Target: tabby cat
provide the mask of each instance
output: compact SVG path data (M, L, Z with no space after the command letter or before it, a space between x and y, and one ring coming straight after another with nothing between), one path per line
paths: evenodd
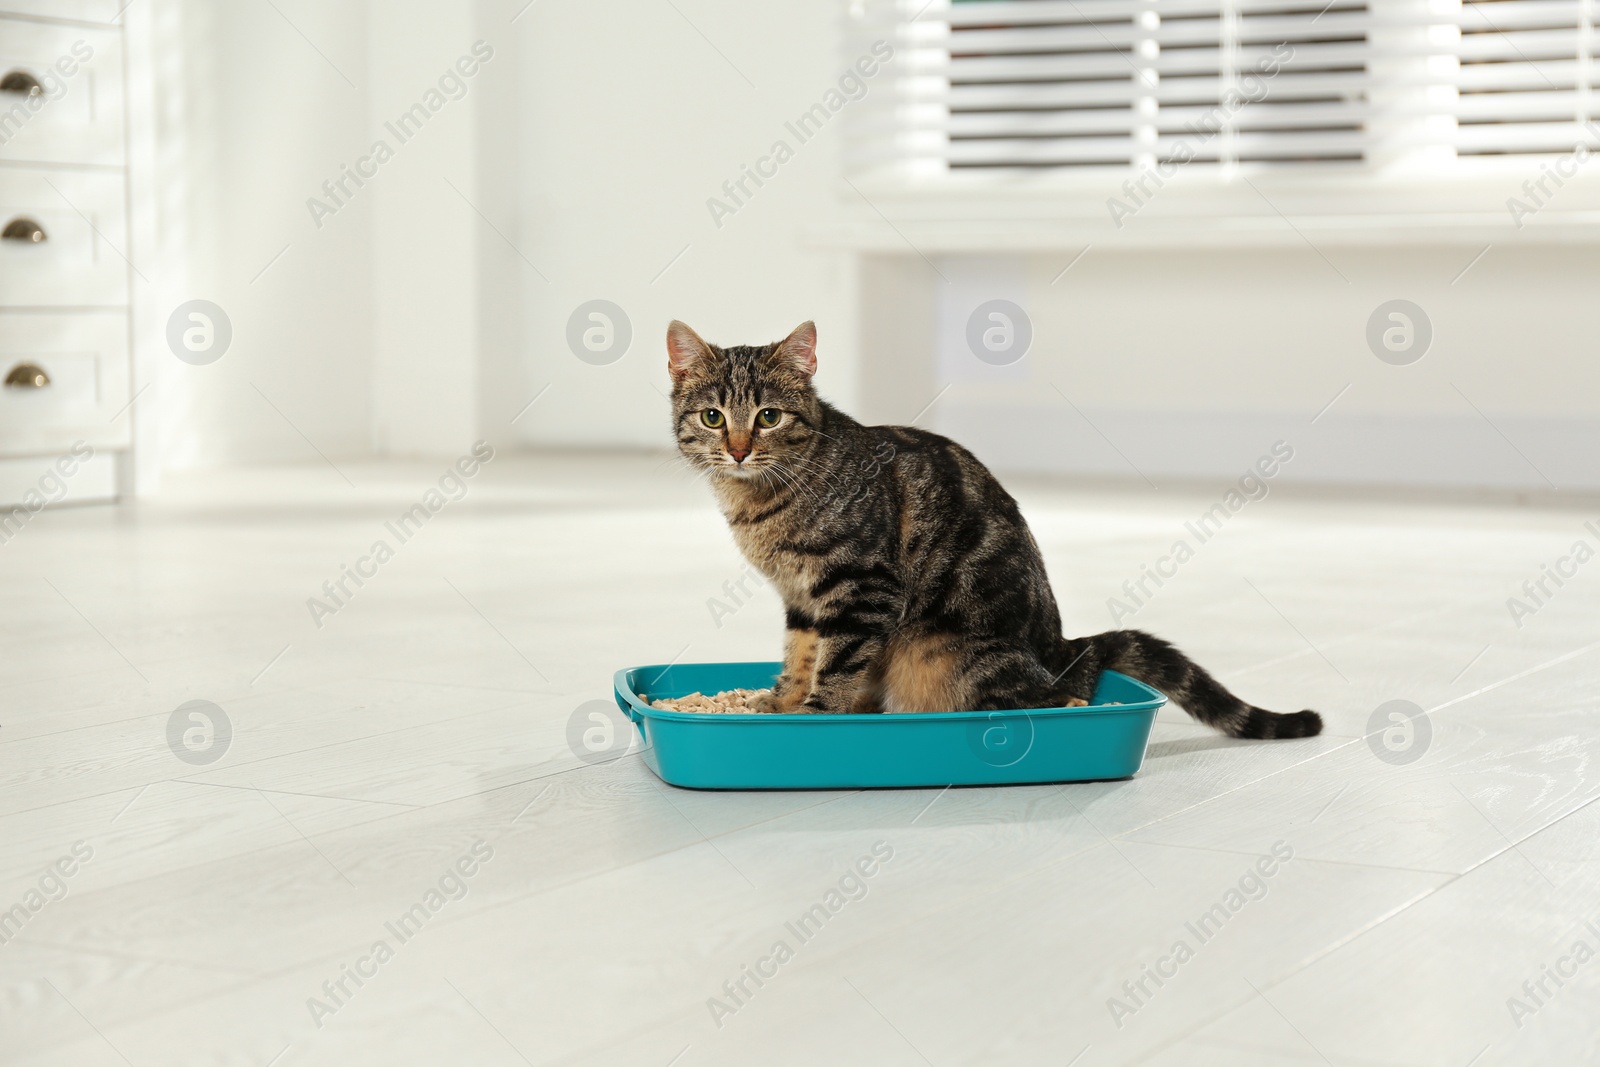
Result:
M1320 733L1322 722L1314 710L1278 714L1243 702L1169 643L1141 631L1116 630L1089 637L1065 638L1041 554L1014 500L971 453L945 437L918 428L864 426L821 399L814 388L816 330L809 321L775 344L723 348L703 341L689 326L674 320L667 335L675 435L681 454L706 473L741 551L777 588L787 611L783 672L757 709L768 712L849 713L1019 709L1084 705L1092 696L1101 670L1113 668L1158 688L1199 720L1234 738L1304 737Z

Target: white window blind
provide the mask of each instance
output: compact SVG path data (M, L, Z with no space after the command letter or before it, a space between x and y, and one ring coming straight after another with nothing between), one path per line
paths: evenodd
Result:
M1247 165L1263 168L1463 168L1475 157L1564 153L1600 140L1592 130L1596 0L933 0L881 0L862 9L863 39L886 37L896 45L895 78L859 111L847 150L853 173L891 172L917 177L1028 170L1143 167L1172 159L1209 169Z
M1600 5L1591 0L1464 0L1459 18L1458 73L1454 83L1460 94L1453 112L1459 122L1453 145L1460 156L1562 153L1572 151L1578 143L1595 144L1595 136L1585 125L1594 118L1592 91L1596 45L1593 22Z

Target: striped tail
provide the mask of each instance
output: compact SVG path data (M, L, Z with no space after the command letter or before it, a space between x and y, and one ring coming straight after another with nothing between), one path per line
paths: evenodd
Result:
M1160 690L1195 719L1231 737L1257 739L1310 737L1322 732L1322 718L1313 710L1278 714L1244 702L1170 643L1138 630L1114 630L1089 637L1064 640L1060 661L1051 668L1063 672L1057 684L1063 694L1088 699L1102 670L1111 668Z

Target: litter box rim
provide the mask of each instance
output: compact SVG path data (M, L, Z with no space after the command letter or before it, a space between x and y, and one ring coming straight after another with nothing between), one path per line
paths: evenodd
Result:
M737 723L751 725L779 721L796 725L850 722L991 720L996 716L1048 717L1134 714L1154 711L1167 704L1167 697L1152 687L1121 672L1106 669L1102 675L1110 675L1149 695L1140 701L1067 707L858 714L744 713L689 712L655 708L638 690L638 680L654 672L657 679L677 669L718 669L737 668L770 673L774 681L782 668L781 661L728 662L652 664L620 669L614 673L614 696L619 707L635 724L643 717L690 722L706 722L730 725ZM689 694L685 693L666 694L666 700Z

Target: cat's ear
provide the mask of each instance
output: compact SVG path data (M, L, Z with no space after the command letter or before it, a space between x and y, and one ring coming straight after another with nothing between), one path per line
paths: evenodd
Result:
M814 375L817 365L815 349L817 337L814 322L806 321L799 326L776 347L774 354L779 361L803 376L808 378Z
M710 347L690 326L678 320L672 320L667 331L667 346L670 374L674 381L680 381L687 377L697 363L711 355Z

